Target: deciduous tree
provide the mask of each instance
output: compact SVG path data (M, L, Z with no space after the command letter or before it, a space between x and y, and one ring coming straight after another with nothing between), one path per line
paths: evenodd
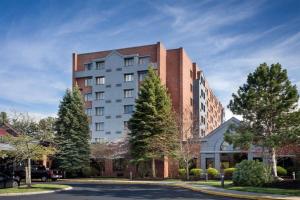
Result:
M238 89L237 93L232 95L233 98L230 102L228 107L235 114L244 116L240 127L235 128L235 133L228 133L225 135L225 139L236 146L248 147L252 144L268 148L270 157L273 175L277 178L276 159L276 149L290 143L294 143L299 136L299 126L293 126L293 121L297 118L295 113L299 97L296 85L292 85L287 75L287 71L281 67L279 63L269 66L265 63L259 66L254 72L249 74L246 83Z

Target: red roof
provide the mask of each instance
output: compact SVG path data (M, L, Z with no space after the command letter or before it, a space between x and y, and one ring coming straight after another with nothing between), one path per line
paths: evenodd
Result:
M1 128L0 129L0 136L3 136L7 134L6 130Z

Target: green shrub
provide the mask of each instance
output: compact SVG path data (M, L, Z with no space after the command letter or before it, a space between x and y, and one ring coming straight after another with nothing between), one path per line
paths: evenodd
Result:
M84 168L83 168L82 172L82 176L85 177L90 177L92 175L92 171L91 167L86 167Z
M287 175L287 170L284 168L280 166L277 166L277 173L279 176L283 176Z
M224 170L224 176L227 178L232 178L233 174L233 172L237 169L235 168L227 168L225 169Z
M186 174L186 169L179 169L178 171L180 176L185 176Z
M191 175L198 176L199 177L201 175L202 169L196 168L190 170Z
M217 169L213 168L208 168L207 171L207 173L210 177L215 178L219 173Z
M233 173L233 181L234 185L243 186L261 186L264 184L271 182L271 169L262 163L258 161L250 160L243 160L242 162L236 165L236 169Z

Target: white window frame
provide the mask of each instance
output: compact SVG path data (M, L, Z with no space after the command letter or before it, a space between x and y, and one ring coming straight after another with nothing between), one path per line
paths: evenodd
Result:
M132 82L134 79L134 73L127 73L129 74L124 74L124 82Z
M98 131L104 131L104 122L97 122L99 123L95 123L95 130Z
M104 107L95 107L95 115L98 116L103 116L104 114Z
M84 100L87 101L92 101L92 93L86 93L84 96Z
M97 61L96 64L96 70L100 70L105 68L105 61Z
M133 93L134 89L124 89L124 98L132 98L133 97Z
M124 58L124 65L127 66L133 66L134 64L134 57L127 57L129 58Z
M102 91L100 92L95 92L96 100L103 100L104 98L104 92ZM99 96L100 98L98 98L98 94ZM101 97L102 97L103 98L101 98Z
M98 76L100 77L96 77L96 85L104 85L105 83L105 76Z

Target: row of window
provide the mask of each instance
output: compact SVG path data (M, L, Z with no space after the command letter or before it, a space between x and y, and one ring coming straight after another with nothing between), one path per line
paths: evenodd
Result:
M127 57L129 58L124 58L124 66L133 66L135 63L134 57ZM138 64L148 64L150 60L150 58L148 57L139 57L138 62ZM100 70L105 68L105 61L97 61L96 64L96 70ZM88 70L92 70L92 63L89 63L84 65L85 66L85 70L90 71Z
M134 89L125 89L124 88L123 93L124 98L133 98L134 94ZM100 92L95 92L96 100L103 100L104 98L104 92L102 91ZM94 100L92 98L92 93L88 93L84 94L84 100L86 101L90 101Z
M129 114L133 113L134 106L132 105L124 105L124 114ZM104 107L95 107L95 115L98 116L103 116L104 114ZM85 112L88 116L92 116L92 108L87 108L85 111Z
M104 131L104 122L97 122L96 124L95 122L95 127L96 131ZM128 121L124 121L124 128L122 129L127 130L128 126ZM115 132L119 134L123 132L120 131ZM111 133L109 132L108 132L106 133Z
M130 82L134 80L134 73L126 73L128 74L124 74L124 82ZM105 83L105 76L98 76L100 77L95 77L96 85L104 85ZM138 72L139 76L138 76L139 81L143 81L146 75L147 75L147 71L142 71ZM92 86L93 84L93 79L91 78L86 78L85 81L85 86Z

